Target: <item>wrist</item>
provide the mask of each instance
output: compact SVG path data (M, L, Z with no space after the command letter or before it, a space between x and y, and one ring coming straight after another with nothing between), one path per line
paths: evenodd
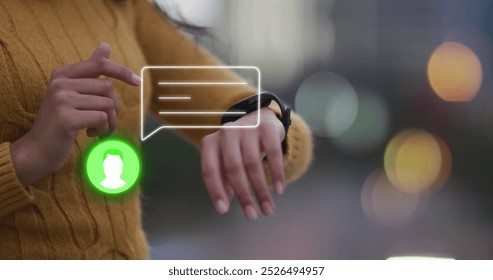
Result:
M16 171L17 177L20 183L25 187L26 187L37 180L40 168L35 165L40 162L36 157L35 149L32 147L36 146L31 139L30 134L28 133L10 145L10 151L13 164Z
M269 107L273 101L278 105L279 111L279 115L277 118L282 125L284 129L284 137L282 137L282 145L283 153L286 154L287 152L287 145L286 140L289 128L291 124L291 109L282 102L275 94L268 92L261 92L261 93L248 97L242 100L229 108L228 112L242 111L248 114L253 112L261 108ZM233 122L239 119L240 117L228 115L225 114L221 120L221 124L224 124L228 122Z

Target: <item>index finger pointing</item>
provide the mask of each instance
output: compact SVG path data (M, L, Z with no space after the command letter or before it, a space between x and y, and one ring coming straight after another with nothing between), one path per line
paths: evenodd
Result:
M54 73L54 76L60 76L73 79L74 78L97 78L101 75L103 75L117 79L129 84L137 86L141 84L141 78L130 69L115 62L109 60L111 49L107 43L101 43L96 49L92 55L88 60L57 69Z
M130 69L108 59L103 57L97 58L91 58L90 60L81 62L67 67L63 72L62 75L68 78L96 78L102 75L116 79L124 82L128 84L137 86L141 84L141 78Z

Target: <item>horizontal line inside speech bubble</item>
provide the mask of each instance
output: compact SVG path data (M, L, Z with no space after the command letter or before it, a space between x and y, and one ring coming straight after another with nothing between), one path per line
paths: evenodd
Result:
M244 115L247 113L245 112L178 112L166 111L162 111L158 113L161 115Z
M159 100L172 101L192 100L191 96L161 96L160 95Z
M194 86L203 85L207 86L208 84L209 86L216 85L246 85L249 83L245 82L159 82L158 84L161 86L181 86L181 85L185 86L194 85Z

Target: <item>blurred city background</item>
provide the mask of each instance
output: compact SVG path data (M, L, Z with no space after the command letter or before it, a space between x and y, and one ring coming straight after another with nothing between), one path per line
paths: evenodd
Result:
M175 20L207 28L207 34L188 34L230 65L256 65L263 71L263 87L280 95L309 123L315 135L315 158L309 171L303 178L290 184L285 195L275 197L278 211L273 217L246 222L236 202L229 214L222 216L215 213L200 176L199 154L193 147L167 130L144 143L143 149L146 166L143 187L144 224L154 259L385 259L397 256L422 256L461 259L493 259L493 78L493 1L486 0L162 0L159 5Z

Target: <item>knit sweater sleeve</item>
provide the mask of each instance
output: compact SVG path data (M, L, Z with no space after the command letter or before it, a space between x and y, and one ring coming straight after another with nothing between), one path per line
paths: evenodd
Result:
M0 218L4 217L12 212L25 206L31 203L31 198L27 191L18 180L11 156L10 151L10 143L0 143Z
M135 0L136 6L136 31L139 42L149 65L161 65L165 66L182 65L197 65L218 66L222 64L219 60L185 36L162 15L148 0ZM312 137L309 128L299 116L292 113L292 125L287 136L287 153L285 157L285 165L286 179L289 181L297 178L307 170L312 157ZM180 103L180 109L190 111L199 110L195 107L199 103L201 108L214 108L214 110L225 110L241 100L255 93L255 89L249 86L231 87L233 88L220 87L214 88L214 94L197 94L197 89L191 88L189 94L193 96L194 102ZM220 124L220 117L208 117L158 116L158 111L164 105L157 98L153 97L150 104L150 109L152 113L168 124L172 124L178 121L185 121L191 124L199 125L203 122ZM199 75L205 79L228 81L242 81L240 77L228 70L214 71L212 78L210 73L206 71L199 73L195 70L194 75ZM195 129L197 130L178 130L177 132L197 146L203 137L212 132L211 130ZM173 72L166 72L166 76L158 72L151 74L152 80L170 80L183 78L183 71L173 78ZM164 89L160 87L159 90L162 95ZM266 168L268 177L269 177L268 167Z

